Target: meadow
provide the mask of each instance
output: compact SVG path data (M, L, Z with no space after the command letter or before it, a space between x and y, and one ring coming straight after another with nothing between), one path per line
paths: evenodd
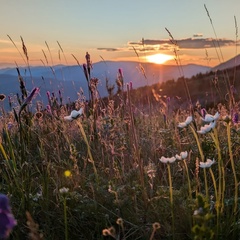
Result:
M30 93L26 90L23 78L19 75L20 87L17 106L6 112L2 106L0 151L1 161L1 192L9 195L13 213L18 222L11 235L11 239L161 239L238 239L240 230L239 213L239 175L240 171L239 154L240 135L238 101L233 97L206 109L198 102L186 108L180 106L176 109L170 99L153 92L154 99L143 105L133 97L131 85L124 86L124 74L120 68L116 78L117 94L112 94L113 87L108 85L109 97L100 100L97 91L98 80L91 77L91 71L87 63L83 67L89 86L89 102L80 90L79 98L71 104L63 104L60 91L58 96L47 93L49 104L45 106L39 101L33 105L32 100L40 90L36 87ZM8 101L5 95L1 94L1 101Z
M159 239L239 239L240 226L239 215L240 142L239 113L239 95L233 91L236 74L230 78L223 73L224 90L215 84L216 90L219 94L215 101L206 103L202 94L199 101L193 99L193 93L189 89L189 82L183 77L176 82L185 90L180 103L176 101L176 87L172 93L170 85L175 81L161 84L157 90L149 86L150 91L135 91L130 84L124 84L124 70L119 69L114 86L105 81L109 96L103 99L98 96L99 79L93 77L90 57L86 55L86 63L82 66L78 63L84 72L88 87L88 92L84 93L79 88L78 99L70 103L64 102L62 91L42 93L38 86L31 90L25 88L25 78L18 74L19 90L14 102L2 93L0 97L1 117L0 127L1 131L0 146L1 181L0 186L1 192L9 196L13 212L18 224L12 231L10 239L56 240L61 239L69 240L80 239L143 239L150 240ZM32 101L39 93L47 95L49 104L45 105L40 101ZM22 39L24 60L29 71L27 49ZM10 112L4 109L3 101L9 101ZM167 96L161 95L161 91L170 88Z

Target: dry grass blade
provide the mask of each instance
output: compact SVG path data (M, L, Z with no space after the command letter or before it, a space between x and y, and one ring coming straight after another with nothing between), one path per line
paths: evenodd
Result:
M27 53L27 48L22 37L20 36L22 42L22 46L23 52L27 60L28 61L29 61L28 52Z
M46 45L50 56L52 65L53 65L53 60L52 55L48 44L45 40L45 45Z
M14 46L17 50L23 60L26 65L27 65L27 63L20 51L15 43L9 35L7 35L7 36L13 44Z
M39 228L38 224L35 223L30 213L27 210L26 214L27 220L27 225L30 231L29 235L29 239L34 240L40 240L44 239L42 233L39 233Z
M44 50L42 49L43 54L46 62L48 66L48 60Z

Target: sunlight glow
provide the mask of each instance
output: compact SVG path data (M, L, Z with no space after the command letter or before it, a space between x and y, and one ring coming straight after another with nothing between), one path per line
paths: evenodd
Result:
M168 61L169 60L175 59L174 58L174 57L170 55L164 54L156 54L152 55L146 56L148 62L159 64L162 64Z

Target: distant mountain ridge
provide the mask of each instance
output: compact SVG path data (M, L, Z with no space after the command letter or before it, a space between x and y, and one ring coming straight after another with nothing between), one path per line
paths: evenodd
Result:
M212 71L223 70L235 67L235 66L239 66L240 64L240 54L236 56L222 63L221 63L218 65L212 68Z
M150 63L141 63L141 67L139 62L124 62L102 61L93 64L93 67L91 71L91 76L99 79L100 83L98 89L101 97L107 96L106 83L106 77L111 85L115 83L117 77L118 69L122 69L124 77L124 84L132 82L133 88L138 88L147 85L151 85L156 83L178 78L181 77L179 67L175 65L161 65ZM30 67L30 69L21 67L19 68L21 75L25 81L27 90L29 91L36 86L41 88L41 99L46 102L46 92L48 91L56 93L61 90L65 102L67 102L69 98L73 101L77 99L77 93L82 88L86 97L87 97L88 89L87 82L81 66L77 65L69 66L61 65L57 65L52 67L44 66ZM0 93L7 95L14 95L20 92L17 72L16 68L5 68L0 70ZM212 69L208 67L194 64L180 66L185 76L189 78L199 73L204 73Z

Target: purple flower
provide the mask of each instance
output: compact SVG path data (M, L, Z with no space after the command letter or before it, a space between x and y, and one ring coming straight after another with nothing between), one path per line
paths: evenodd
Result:
M40 91L41 90L37 87L35 87L31 92L27 98L25 100L23 104L29 104L32 100L32 99L36 97L36 96Z
M47 112L51 114L52 114L52 110L50 105L47 105L46 108Z
M207 113L206 109L204 108L201 109L201 114L204 119L205 117L205 116Z
M41 90L37 87L35 87L24 101L21 106L19 113L20 114L21 112L27 105L28 104L32 101L32 99L36 97L36 96L40 91Z
M133 89L133 85L131 80L129 83L130 87L130 91L131 90Z
M239 117L238 112L235 112L233 115L232 120L234 124L237 124L239 120Z
M51 92L47 91L47 96L50 100L50 93Z
M11 209L8 197L6 195L2 194L0 194L0 239L4 239L8 238L9 235L14 226L18 225L11 211Z
M118 69L119 76L122 78L123 78L123 73L122 69Z

